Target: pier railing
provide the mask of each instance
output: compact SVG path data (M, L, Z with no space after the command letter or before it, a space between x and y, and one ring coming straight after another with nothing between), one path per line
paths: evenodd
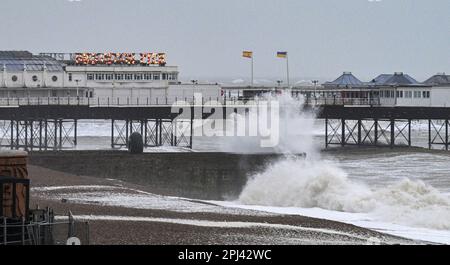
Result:
M231 98L219 97L214 98L212 97L197 99L190 97L152 97L139 98L135 97L131 98L115 97L97 97L93 98L81 97L25 97L21 98L0 98L0 107L6 107L60 105L100 107L114 107L121 106L134 107L157 106L188 105L238 105L248 105L257 104L261 101L265 101L265 99L236 97ZM381 106L379 98L349 98L327 97L320 97L316 98L310 97L303 98L305 105L313 106L330 105L348 105L371 106Z

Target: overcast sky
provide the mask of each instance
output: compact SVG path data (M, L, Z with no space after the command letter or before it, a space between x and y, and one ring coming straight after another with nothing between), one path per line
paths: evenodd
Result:
M364 81L380 73L407 72L420 81L438 72L450 72L450 0L384 0L380 1L358 0L86 0L79 1L58 0L0 0L0 50L29 50L33 52L76 52L87 51L102 52L106 51L129 52L153 51L166 52L169 65L179 65L182 78L248 77L250 71L249 60L241 57L242 50L254 50L255 76L269 79L285 77L285 62L275 57L276 51L288 51L291 75L295 79L316 77L329 78L337 77L344 71L351 71Z

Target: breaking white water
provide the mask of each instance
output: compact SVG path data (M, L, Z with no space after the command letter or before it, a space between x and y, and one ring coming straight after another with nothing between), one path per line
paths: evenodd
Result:
M384 232L415 238L450 244L450 198L448 192L448 181L444 181L439 190L426 182L427 176L427 171L442 170L433 163L434 158L425 162L419 170L410 172L406 174L392 166L403 165L403 170L408 169L407 164L414 160L410 156L415 156L419 154L393 156L393 165L386 163L378 163L383 157L374 160L374 164L379 167L374 167L361 159L353 161L353 168L347 164L348 171L343 169L338 159L326 159L321 156L318 146L314 145L314 124L308 114L298 113L300 103L284 96L280 98L284 106L292 106L291 110L284 114L281 129L289 131L280 133L285 136L281 142L280 149L287 155L284 159L269 166L265 171L252 176L237 201L231 204L237 207L250 206L245 208L280 212L281 207L289 207L289 213L310 215L311 212L316 217L353 223ZM364 175L357 178L351 178L352 174L359 175L366 170L365 166L371 167L373 176L368 174L368 178L379 185L370 185L371 181L364 181ZM305 159L292 156L288 154L305 152L309 155ZM448 178L448 170L440 173L438 178ZM387 166L390 173L388 177L384 175L386 170L382 166ZM297 141L291 133L298 132L297 136ZM327 211L316 210L312 212L306 209L322 209ZM447 156L442 160L450 161ZM449 168L448 163L443 169Z
M274 148L260 148L258 137L194 137L194 151L227 151L243 153L268 152L287 153L286 159L268 167L266 171L253 176L237 201L231 202L215 202L226 206L267 211L277 213L297 214L345 222L387 233L418 239L450 244L450 155L446 154L419 152L415 150L399 152L375 149L356 152L345 150L320 154L319 149L323 147L324 127L322 121L315 120L312 113L298 113L299 103L283 95L280 99L282 105L292 106L291 111L281 113L280 128L280 144ZM104 148L110 145L110 121L101 122L79 121L80 149ZM104 203L123 204L154 205L171 206L170 202L160 199L145 199L143 194L128 202L123 197L114 197L115 202L104 201ZM412 128L413 145L425 146L427 139L426 131L429 125L415 122ZM88 193L86 200L101 200L105 194ZM188 150L176 148L160 148L151 151L171 152ZM291 158L289 154L307 152L307 159ZM185 208L193 210L198 206ZM237 122L245 121L240 117Z

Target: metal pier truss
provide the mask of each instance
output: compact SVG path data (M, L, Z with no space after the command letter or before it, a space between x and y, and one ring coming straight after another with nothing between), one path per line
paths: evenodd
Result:
M431 149L435 146L440 146L440 150L441 149L449 150L449 120L428 120L428 137L429 149Z
M348 145L367 146L388 146L392 147L397 146L411 146L411 120L393 120L364 119L357 120L335 119L325 119L325 143L327 148L331 145L337 145L344 146Z
M176 146L192 148L192 120L174 119L150 119L146 120L111 120L111 148L117 148L128 147L128 140L130 135L134 132L139 132L143 138L144 147L171 146Z
M4 147L12 149L23 149L29 151L56 150L60 150L68 148L74 148L77 144L77 120L59 119L42 119L38 120L0 120L0 147Z

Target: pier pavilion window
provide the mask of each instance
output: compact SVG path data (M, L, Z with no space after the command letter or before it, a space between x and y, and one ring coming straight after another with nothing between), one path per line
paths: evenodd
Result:
M90 81L94 80L94 74L90 73L88 74L87 75L87 80L92 80Z
M421 91L414 91L414 98L421 98Z
M152 80L152 74L150 73L145 73L143 76L144 80Z
M157 74L153 74L153 80L160 80L160 74L159 73Z
M405 98L412 98L412 91L405 91Z
M425 98L430 98L430 91L423 91L422 93L422 97Z
M98 73L96 74L95 75L95 80L101 81L104 80L105 76L104 74Z
M403 98L403 91L401 90L397 91L396 92L396 97L399 98Z
M33 81L36 82L38 81L38 77L35 75L33 75L32 78Z
M381 91L381 97L386 98L394 98L395 92L396 91L390 90L383 90L385 91ZM398 91L397 92L398 94Z
M123 78L123 74L115 74L115 79L118 80L123 80L124 76Z
M177 74L175 73L169 73L168 76L168 80L176 80L177 78Z
M167 80L168 78L167 77L167 73L162 73L162 80Z
M142 80L143 76L140 72L139 74L135 74L134 77L135 80Z
M133 74L125 74L125 80L133 80Z
M18 77L15 75L12 76L12 81L15 82L18 80Z
M59 79L58 78L55 74L53 77L52 75L52 81L55 82Z
M68 76L68 80L71 82L73 79L72 73L69 73Z
M105 74L105 79L108 80L113 80L113 74Z

